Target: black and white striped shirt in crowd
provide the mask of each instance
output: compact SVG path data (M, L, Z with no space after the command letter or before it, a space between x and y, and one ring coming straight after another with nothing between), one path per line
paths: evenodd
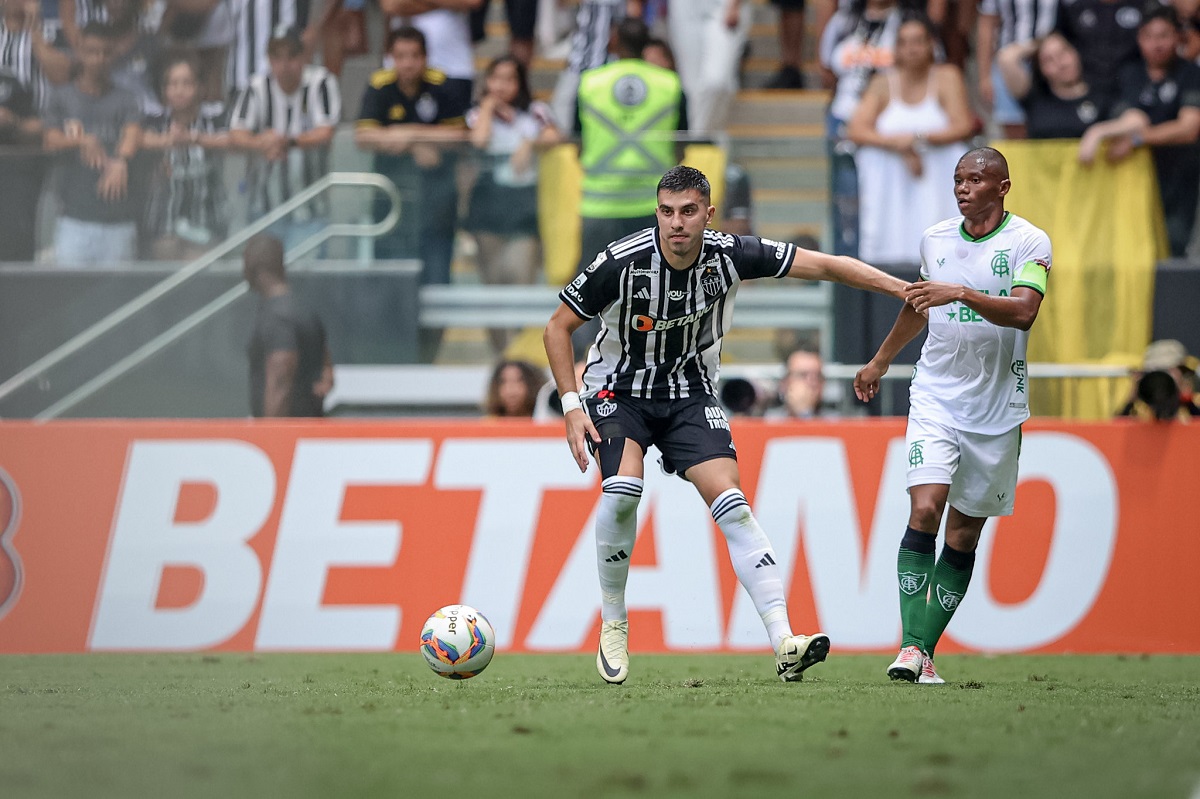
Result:
M292 94L285 93L270 73L255 75L246 89L240 93L234 105L229 126L231 130L245 130L258 133L271 129L291 138L321 127L336 126L341 116L341 98L337 79L322 66L308 65L304 69L299 87ZM283 162L266 162L261 159L253 159L248 182L252 210L261 213L281 203L328 173L328 148L292 148ZM324 215L328 209L313 208L315 214Z
M786 276L795 254L795 246L752 236L734 236L706 229L699 258L689 269L673 270L662 255L657 228L649 228L609 245L558 297L583 320L599 317L603 325L587 356L584 395L591 396L603 389L647 399L676 399L703 393L716 395L722 339L731 326L735 295L743 279Z
M269 68L267 46L273 36L291 30L301 32L307 24L310 10L310 0L228 0L234 27L234 38L229 48L226 86L232 92L240 92L248 86L252 76L266 72Z
M608 58L608 47L613 23L624 18L625 14L626 0L586 0L580 4L576 17L576 28L572 36L567 70L577 73L604 65Z
M43 109L49 93L49 85L38 64L34 52L32 38L28 30L9 30L0 19L0 68L14 75L20 84L32 94L36 108Z
M996 47L999 48L1015 42L1025 42L1048 35L1055 28L1059 0L981 0L979 8L980 13L1000 17Z

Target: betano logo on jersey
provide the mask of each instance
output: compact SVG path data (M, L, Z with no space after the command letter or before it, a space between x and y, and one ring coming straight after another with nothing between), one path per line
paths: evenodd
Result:
M633 329L638 332L664 331L696 322L713 310L714 306L708 306L686 315L669 319L658 319L645 315L635 315L633 319Z

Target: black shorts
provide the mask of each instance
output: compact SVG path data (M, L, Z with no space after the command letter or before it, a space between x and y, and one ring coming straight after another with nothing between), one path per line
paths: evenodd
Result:
M699 463L721 457L737 458L727 418L716 398L706 394L673 400L649 400L603 391L585 401L585 408L601 439L627 438L637 442L644 452L653 444L662 452L662 467L668 473L683 476L686 471Z

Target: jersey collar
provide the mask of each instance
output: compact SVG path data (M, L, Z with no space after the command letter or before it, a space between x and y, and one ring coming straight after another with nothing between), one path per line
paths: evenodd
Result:
M972 237L965 229L965 217L959 228L959 233L964 240L970 243L980 243L988 240L1000 233L1007 225L1012 215L1011 212L1006 211L1001 223L992 231L979 238Z

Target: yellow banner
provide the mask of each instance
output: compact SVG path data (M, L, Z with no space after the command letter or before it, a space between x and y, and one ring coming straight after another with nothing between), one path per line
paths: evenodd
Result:
M1009 160L1012 187L1005 207L1045 230L1053 245L1053 262L1047 295L1030 338L1029 362L1137 365L1150 338L1155 263L1166 254L1166 240L1155 173L1149 152L1143 147L1119 164L1111 164L1101 157L1090 167L1079 163L1077 140L1005 141L995 145ZM1034 414L1096 419L1111 416L1128 392L1128 380L1039 380L1032 395Z

